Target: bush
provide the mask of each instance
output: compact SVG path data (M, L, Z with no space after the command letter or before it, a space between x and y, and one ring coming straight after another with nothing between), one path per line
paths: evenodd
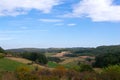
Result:
M0 60L2 57L3 59L5 55L2 53L0 53Z
M6 71L7 72L1 72L0 75L0 80L120 80L120 65L113 65L115 66L111 66L104 68L102 72L100 73L93 72L89 72L85 70L84 72L78 72L70 69L70 70L65 69L63 66L58 66L57 68L53 69L41 69L37 71L31 70L30 69L30 68L23 66L25 67L20 67L16 69L18 70L16 70L14 74L14 72L10 72Z
M18 79L19 80L39 80L39 77L35 74L33 74L29 67L23 66L24 67L20 67L16 69L16 75Z
M51 61L58 63L62 61L60 58L56 57L48 57L48 60Z
M54 76L58 76L60 78L64 77L65 75L66 77L66 71L67 71L64 66L58 66L52 71Z
M40 53L32 52L29 53L27 52L24 53L23 54L22 52L21 57L37 62L35 63L43 64L47 64L48 61L45 55Z
M39 63L43 64L47 64L48 62L48 61L45 55L43 54L38 54L38 58L37 59Z
M120 65L113 65L115 66L111 66L104 68L102 73L101 74L103 80L120 80Z
M73 69L79 72L83 72L88 71L89 72L93 71L93 69L90 65L84 64L79 64L81 65L74 66Z
M94 70L93 69L92 66L85 64L81 64L80 66L80 70L81 72L88 71L90 72Z

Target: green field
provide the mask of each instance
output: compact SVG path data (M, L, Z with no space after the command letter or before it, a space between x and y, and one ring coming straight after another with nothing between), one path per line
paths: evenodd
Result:
M58 64L54 62L49 61L47 64L48 67L50 68L54 68L60 65L61 64Z
M2 58L1 60L0 58L0 71L14 71L17 67L24 66L28 66L24 64L16 61L11 60L6 58Z

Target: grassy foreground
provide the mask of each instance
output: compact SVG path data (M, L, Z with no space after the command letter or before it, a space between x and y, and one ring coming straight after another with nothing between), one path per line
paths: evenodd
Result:
M24 66L28 66L28 65L15 61L5 58L1 58L3 59L0 59L0 71L14 71L17 67Z

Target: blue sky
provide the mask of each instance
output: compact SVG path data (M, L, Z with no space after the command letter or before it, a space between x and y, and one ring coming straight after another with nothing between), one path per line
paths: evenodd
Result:
M102 45L116 45L120 44L120 1L118 0L23 0L1 0L0 5L0 46L6 49L28 47L42 48L57 47L94 47Z

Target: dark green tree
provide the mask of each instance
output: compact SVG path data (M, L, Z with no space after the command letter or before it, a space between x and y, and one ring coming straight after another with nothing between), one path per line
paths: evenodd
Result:
M105 67L111 65L119 64L120 62L120 53L105 53L107 54L102 54L98 56L96 56L95 61L96 61L94 65L96 67Z
M52 61L58 63L62 61L60 58L56 57L47 57L49 61Z
M36 61L37 60L39 56L38 57L39 54L35 52L31 52L33 53L30 53L30 58L32 61Z
M37 59L39 63L43 64L47 64L48 61L45 55L43 54L38 54L38 58Z
M31 52L25 52L21 54L21 57L34 61L37 63L43 64L47 64L48 61L45 55L41 53Z
M5 51L1 46L0 49L0 53L5 53Z

